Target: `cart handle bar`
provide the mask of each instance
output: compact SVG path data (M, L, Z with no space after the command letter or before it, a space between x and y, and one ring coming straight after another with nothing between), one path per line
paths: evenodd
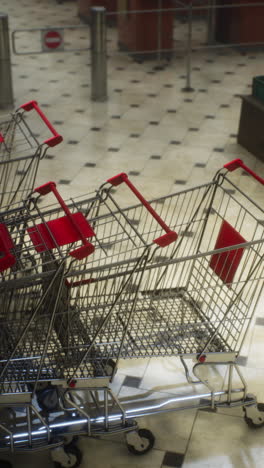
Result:
M43 112L38 105L37 101L32 100L20 106L20 108L24 109L25 111L29 111L33 109L37 110L36 111L47 126L54 136L44 141L44 144L46 144L50 147L54 147L55 146L63 141L63 137L57 133L57 132L51 123Z
M258 181L263 185L264 185L264 179L259 176L253 171L248 167L245 165L241 159L235 159L224 165L224 168L231 172L235 170L240 167L250 174L251 175Z
M65 213L69 221L74 229L78 234L83 244L84 245L70 252L70 255L80 260L86 257L95 251L94 245L87 241L87 240L80 227L76 222L74 217L63 199L59 193L56 187L56 182L49 182L42 185L33 190L41 195L45 195L52 192L58 201L61 207Z
M142 195L131 182L128 178L128 175L125 173L121 173L107 180L107 182L114 186L117 186L124 182L127 183L126 184L136 196L149 212L163 229L165 230L166 234L158 238L153 241L161 247L164 247L168 245L177 240L178 236L176 232L171 230L152 207L150 204Z

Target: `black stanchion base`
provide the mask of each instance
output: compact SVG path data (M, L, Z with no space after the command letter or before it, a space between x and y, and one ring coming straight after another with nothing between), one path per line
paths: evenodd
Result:
M184 87L186 88L182 88L181 91L184 92L193 92L196 90L194 88L188 87Z

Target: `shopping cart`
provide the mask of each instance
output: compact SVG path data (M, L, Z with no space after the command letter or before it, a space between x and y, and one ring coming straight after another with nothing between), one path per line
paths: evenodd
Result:
M13 114L1 118L0 127L0 206L6 208L14 202L26 197L33 189L40 160L45 157L48 148L55 146L61 142L62 138L56 131L38 105L36 101L30 101L21 106ZM34 109L53 134L51 138L46 139L42 144L39 143L32 122L28 121L26 113Z
M154 437L148 429L137 429L136 419L146 415L191 408L243 407L248 425L259 427L264 424L263 406L258 404L254 396L247 394L246 384L236 362L263 289L263 272L264 235L263 210L232 182L229 172L241 167L261 183L264 181L238 159L226 165L210 183L147 202L123 173L112 178L95 193L88 197L72 200L67 207L79 227L88 224L89 236L82 231L84 238L78 233L77 247L59 240L57 226L64 226L62 219L54 221L60 211L54 206L37 211L38 202L34 202L35 216L25 218L15 225L26 226L26 243L32 257L37 257L38 273L17 279L14 266L19 264L20 254L15 257L14 265L3 270L3 278L7 278L0 287L4 291L5 317L1 317L3 329L8 331L2 341L4 354L1 360L0 382L1 386L0 405L5 412L12 407L14 411L0 427L0 445L2 450L20 450L51 447L53 459L62 466L78 466L82 456L73 441L66 447L64 438L84 434L91 436L119 432L126 433L128 447L133 453L143 454L153 447ZM155 403L145 402L142 406L124 407L112 391L110 383L114 378L119 359L163 357L179 356L192 392ZM228 377L226 385L216 390L203 376L202 370L219 365L226 367ZM123 183L139 198L141 203L121 210L114 188ZM52 184L37 189L42 195L51 190L60 199ZM3 222L13 238L15 232L6 218ZM21 298L12 302L11 289ZM86 246L88 236L92 238L93 247ZM239 388L234 382L234 375L240 379ZM36 294L29 294L32 288L39 287ZM189 364L189 358L195 361L191 370ZM58 250L61 241L63 256ZM66 210L62 202L59 209ZM198 390L193 392L194 383Z

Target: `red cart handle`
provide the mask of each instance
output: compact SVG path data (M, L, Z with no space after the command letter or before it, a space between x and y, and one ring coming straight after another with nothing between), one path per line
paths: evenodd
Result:
M131 190L150 213L162 228L165 230L166 234L158 238L153 241L161 247L164 247L177 240L178 234L170 229L152 207L150 204L142 195L131 182L128 178L127 173L121 173L107 180L107 182L114 186L117 186L124 182Z
M264 185L264 179L259 176L253 171L248 167L245 165L241 159L235 159L224 165L224 168L231 172L235 170L240 167L241 168L243 169L251 175L258 181L263 185Z
M91 243L87 241L87 236L91 237L95 235L92 229L87 220L86 221L85 226L81 226L77 221L76 223L77 218L71 212L63 199L59 193L54 182L49 182L33 190L41 195L45 195L51 192L55 195L61 207L65 213L68 220L82 242L83 246L80 247L75 250L70 252L70 255L80 260L84 258L93 253L95 248ZM86 232L86 235L83 233Z
M32 100L20 106L20 108L24 109L25 111L29 111L33 109L37 110L36 111L47 126L50 130L54 136L44 141L44 144L46 144L51 147L53 147L62 142L63 138L62 136L57 133L57 132L38 105L37 101Z

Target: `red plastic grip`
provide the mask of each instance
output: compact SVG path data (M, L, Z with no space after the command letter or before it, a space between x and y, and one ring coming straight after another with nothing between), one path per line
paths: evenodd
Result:
M126 173L121 173L107 180L107 182L114 186L117 186L124 182L127 183L126 184L145 207L162 228L165 230L166 234L160 237L153 241L159 245L159 246L164 247L175 241L177 239L178 235L176 232L171 230L157 213L150 204L142 195L131 182L128 177Z
M237 168L241 168L243 169L251 175L258 181L263 185L264 185L264 179L262 178L253 171L247 166L244 164L242 160L238 158L238 159L233 160L228 163L224 165L224 168L231 172L237 169Z
M63 137L59 134L58 133L52 125L51 123L43 112L38 105L37 101L32 100L20 106L20 108L21 108L28 112L29 111L33 109L37 110L36 111L47 126L53 135L54 136L44 141L44 144L46 144L50 147L54 147L62 141L63 141Z

